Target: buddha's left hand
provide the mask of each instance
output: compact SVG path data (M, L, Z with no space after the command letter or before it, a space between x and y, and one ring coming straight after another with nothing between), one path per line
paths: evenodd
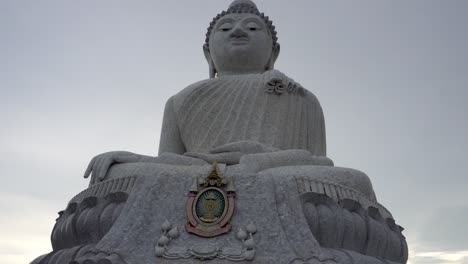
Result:
M111 151L113 152L108 152L95 156L90 162L84 174L84 178L88 178L91 174L90 184L94 184L99 182L105 180L108 171L111 166L116 163L121 163L144 162L154 162L155 157L146 156L133 153L125 151Z
M271 152L278 151L279 149L264 144L256 141L246 140L238 141L219 146L211 149L209 153L188 152L183 155L199 158L211 163L215 161L226 164L230 165L234 164L238 164L241 157L247 154L251 154Z

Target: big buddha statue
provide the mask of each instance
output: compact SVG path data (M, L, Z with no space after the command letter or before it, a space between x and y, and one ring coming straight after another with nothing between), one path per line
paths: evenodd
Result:
M257 6L250 0L235 0L227 9L216 16L209 25L203 50L209 69L209 78L190 85L169 99L165 107L158 157L153 157L122 151L105 152L93 158L85 172L85 178L91 177L89 187L72 198L64 210L60 212L51 236L53 251L34 260L32 264L94 264L212 263L305 264L326 263L361 264L406 263L408 251L406 241L390 212L378 203L368 176L355 169L336 167L326 155L326 140L324 115L318 100L313 94L291 78L273 67L280 51L277 34L271 20L258 10Z

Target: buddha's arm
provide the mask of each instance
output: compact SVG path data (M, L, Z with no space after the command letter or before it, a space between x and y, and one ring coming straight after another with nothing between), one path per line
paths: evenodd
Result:
M201 159L210 163L217 161L218 163L222 163L230 165L234 164L238 164L241 157L248 154L261 153L274 152L280 150L278 148L272 147L256 141L248 140L237 141L228 143L214 148L209 151L209 153L193 152L187 152L183 155L196 158Z
M290 93L297 94L299 96L303 96L305 105L301 112L294 115L301 116L301 129L305 129L300 132L301 143L299 146L295 145L294 148L307 150L314 156L326 156L326 138L324 114L319 101L316 96L301 85L278 70L271 70L272 79L280 79L285 85ZM288 149L288 147L283 147L284 151ZM290 132L294 134L298 132Z
M308 133L307 137L308 137L306 149L310 151L314 156L326 156L326 140L325 123L323 111L319 102L317 98L311 93L307 93L307 103L310 104L310 112L307 114L308 118L307 122L308 130L307 128Z
M178 154L184 154L186 151L185 147L181 139L176 114L174 110L174 100L172 96L167 102L165 106L163 121L160 139L159 148L159 155L166 152Z
M113 164L118 163L146 162L153 163L178 164L187 165L202 165L207 164L202 160L182 155L186 152L185 147L181 139L178 124L176 113L174 109L174 99L172 96L167 102L165 108L159 147L159 153L158 157L149 156L123 151L114 151L101 154L94 157L89 164L85 172L84 177L87 178L91 175L90 185L97 183L106 179L108 170Z

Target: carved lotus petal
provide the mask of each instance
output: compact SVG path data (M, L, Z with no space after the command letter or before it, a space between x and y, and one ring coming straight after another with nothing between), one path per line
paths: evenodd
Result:
M172 226L170 222L166 219L161 226L161 229L164 231L168 231Z
M291 82L288 84L288 88L287 89L289 93L293 93L295 90L297 88L295 83L293 82Z
M244 242L244 246L248 249L253 249L255 246L255 242L252 236L251 238L250 238L245 241Z
M158 241L158 245L162 246L166 246L169 242L169 238L164 235L162 235Z
M275 93L279 95L280 95L284 92L285 88L282 79L278 78L272 78L271 80L267 82L267 84L265 88L267 93Z
M179 234L177 227L172 228L168 233L168 236L171 238L177 238Z
M255 225L255 223L254 225L251 221L246 227L247 232L251 233L252 234L256 233L257 229Z
M266 92L269 93L273 93L274 91L274 87L272 86L267 86L266 88Z
M285 90L283 85L279 85L275 86L275 93L278 94L282 94L284 91Z
M208 260L216 258L216 257L218 254L218 248L210 245L198 245L191 248L192 253L195 257L200 259L203 260Z
M248 235L243 228L239 228L238 232L237 232L236 236L239 240L243 240L247 238Z
M268 85L272 86L276 86L277 84L281 84L282 82L283 81L279 78L272 78L268 83Z
M243 258L244 256L245 260L249 260L249 261L254 259L255 255L255 250L251 250L253 249L249 250L246 250L243 254Z
M155 247L155 252L156 256L160 257L161 255L162 257L165 251L164 247L158 246Z

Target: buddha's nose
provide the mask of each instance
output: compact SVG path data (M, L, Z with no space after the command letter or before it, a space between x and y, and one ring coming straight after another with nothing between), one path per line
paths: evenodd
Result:
M237 38L248 37L248 35L246 31L242 29L241 25L237 25L232 31L230 35L231 38Z

